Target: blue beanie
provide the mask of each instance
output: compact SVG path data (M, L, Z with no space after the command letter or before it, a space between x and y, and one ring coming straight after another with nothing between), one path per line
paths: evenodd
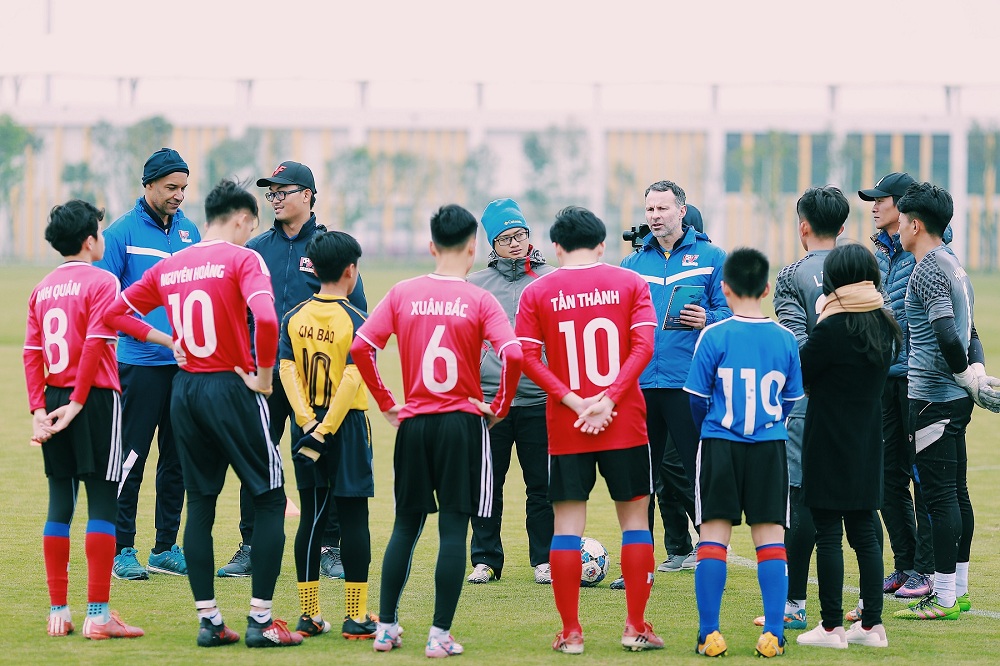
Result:
M169 148L163 148L153 153L147 160L144 166L142 180L142 185L145 186L150 183L172 173L178 172L182 172L189 175L190 173L188 166L181 157L177 151Z
M511 228L520 228L529 229L524 217L517 203L510 198L495 200L489 203L483 213L481 221L491 247L498 235Z

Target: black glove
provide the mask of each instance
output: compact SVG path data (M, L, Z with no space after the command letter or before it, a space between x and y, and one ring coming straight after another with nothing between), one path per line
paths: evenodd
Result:
M292 445L293 460L305 465L310 465L314 464L317 458L327 452L327 439L325 436L322 440L318 440L310 434L306 434ZM315 454L304 452L304 448L316 453Z

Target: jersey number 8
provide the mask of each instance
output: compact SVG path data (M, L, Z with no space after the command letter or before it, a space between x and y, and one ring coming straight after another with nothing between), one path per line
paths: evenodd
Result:
M68 319L64 310L57 307L45 312L43 319L43 329L44 345L49 374L57 374L67 369L69 365L69 347L65 336L68 330Z

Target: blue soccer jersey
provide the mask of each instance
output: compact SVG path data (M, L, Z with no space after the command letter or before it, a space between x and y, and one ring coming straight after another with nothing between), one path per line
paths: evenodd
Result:
M701 438L715 438L748 443L788 439L784 423L785 407L804 396L797 341L790 331L770 319L757 319L735 316L704 328L699 337L684 390L709 400L709 408L701 430Z

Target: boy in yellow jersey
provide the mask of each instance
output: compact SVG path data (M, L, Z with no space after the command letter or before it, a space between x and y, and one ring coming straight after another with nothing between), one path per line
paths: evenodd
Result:
M318 596L321 538L332 501L340 514L342 534L341 552L345 573L346 616L342 628L342 636L349 639L373 639L377 620L367 613L368 570L371 557L370 534L368 523L368 499L374 495L370 425L366 417L367 395L349 350L356 330L366 320L366 314L352 305L347 298L357 282L361 247L353 237L337 230L313 237L305 250L322 285L318 293L290 310L281 324L279 350L281 381L294 412L295 422L292 427L293 459L301 506L301 517L294 548L302 614L296 630L306 637L328 632L332 625L322 618Z

